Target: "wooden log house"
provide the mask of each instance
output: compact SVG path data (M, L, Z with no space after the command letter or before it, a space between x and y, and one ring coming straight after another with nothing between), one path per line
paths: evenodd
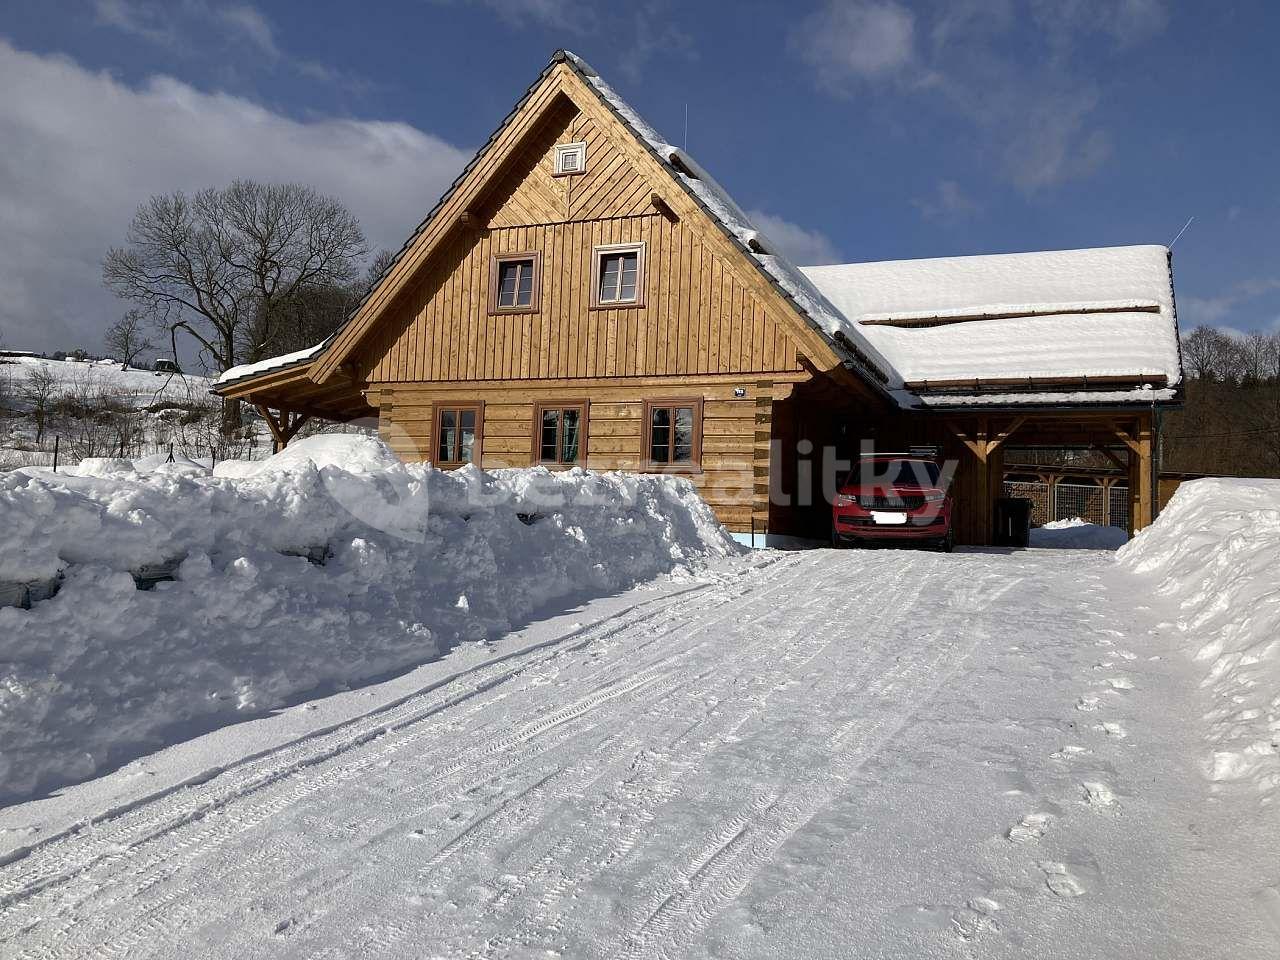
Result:
M536 464L679 473L691 477L727 528L758 543L777 535L826 536L830 519L824 491L839 457L930 444L955 461L958 542L989 543L1005 445L1086 446L1118 451L1130 476L1132 526L1146 526L1154 514L1154 464L1161 409L1178 402L1181 372L1168 250L1143 247L796 268L684 151L665 143L580 57L560 51L413 234L347 322L325 342L300 353L228 370L214 391L256 405L283 446L309 416L344 421L369 418L401 456L449 467L472 461L485 468Z

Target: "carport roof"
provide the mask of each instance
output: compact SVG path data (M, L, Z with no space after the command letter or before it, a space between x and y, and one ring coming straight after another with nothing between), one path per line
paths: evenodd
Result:
M892 385L903 390L905 406L966 406L975 404L1160 402L1173 399L1182 377L1169 251L1160 245L1122 247L847 264L803 268L803 272L893 367Z

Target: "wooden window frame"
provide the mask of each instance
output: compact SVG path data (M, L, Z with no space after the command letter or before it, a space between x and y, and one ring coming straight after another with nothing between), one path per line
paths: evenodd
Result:
M586 467L588 427L590 411L589 399L581 399L535 402L532 425L532 464L554 468L570 468L574 466ZM580 410L579 437L579 458L577 462L549 461L541 459L541 421L544 410L562 410L568 408L576 408ZM557 453L560 447L562 427L557 428Z
M560 177L577 176L586 172L587 158L587 141L575 141L556 145L553 170L553 176ZM561 156L567 153L577 153L580 158L579 168L575 170L562 170Z
M645 306L646 270L646 242L636 242L601 245L593 247L592 254L590 309L596 310L607 309L633 309ZM628 301L601 301L599 296L602 271L602 261L608 254L637 253L636 299Z
M542 267L542 256L540 251L521 251L515 252L492 254L491 258L489 279L488 310L489 315L532 314L540 311ZM532 286L530 304L526 306L498 306L500 266L509 261L532 261Z
M646 471L670 473L702 473L703 413L704 400L700 398L675 398L665 399L645 400L643 406L642 440L641 461ZM690 406L693 410L693 432L690 461L678 463L652 461L651 456L652 414L653 408L676 408Z
M483 454L484 401L438 401L432 404L432 430L430 452L430 461L434 466L444 469L454 469L473 462L479 468ZM474 447L474 459L470 461L439 461L435 459L438 453L441 433L441 413L451 411L475 410L476 416L476 423Z

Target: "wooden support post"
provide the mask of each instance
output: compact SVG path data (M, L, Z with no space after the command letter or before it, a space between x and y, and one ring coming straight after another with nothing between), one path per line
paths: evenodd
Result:
M961 500L956 503L962 530L961 541L976 545L991 545L994 531L994 504L1002 483L993 480L994 469L1001 467L1003 457L994 455L1003 441L1021 421L1015 421L1014 426L993 439L988 418L978 418L974 430L961 429L957 424L947 421L946 426L974 456L968 489L960 488Z
M1103 491L1102 518L1104 526L1111 526L1111 492L1112 488L1117 482L1118 478L1114 477L1103 477L1100 481Z
M1154 516L1153 493L1153 443L1151 419L1149 414L1140 414L1130 430L1112 424L1113 431L1128 449L1129 519L1129 531L1131 535L1150 524Z
M286 448L288 443L311 417L307 414L297 414L282 410L278 414L273 414L265 404L255 404L256 409L266 422L278 450Z

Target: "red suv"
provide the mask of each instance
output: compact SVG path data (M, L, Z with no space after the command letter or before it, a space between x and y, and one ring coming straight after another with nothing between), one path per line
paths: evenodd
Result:
M890 543L927 542L949 553L955 544L952 523L953 500L943 485L941 469L933 459L901 454L880 454L863 458L844 479L833 502L832 545L843 546L860 540Z

